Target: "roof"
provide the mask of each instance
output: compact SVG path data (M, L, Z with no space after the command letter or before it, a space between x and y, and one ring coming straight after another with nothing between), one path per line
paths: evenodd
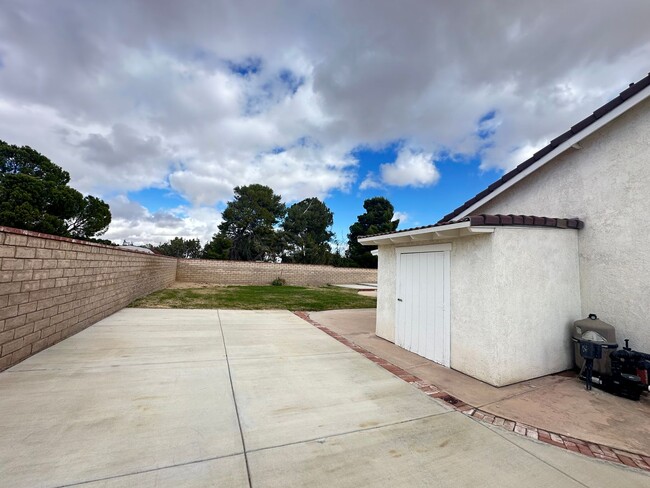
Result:
M508 183L519 176L523 177L522 173L529 169L533 171L538 168L530 168L547 156L554 157L552 152L569 142L577 136L587 136L590 128L595 130L609 121L607 115L616 116L628 109L646 97L640 97L634 100L629 100L650 86L650 74L635 83L631 83L627 89L621 92L618 96L601 106L591 114L554 139L546 146L538 151L531 157L493 183L484 190L442 218L437 224L449 222L469 211L471 212L473 207L484 203L491 198L496 191ZM602 125L595 123L605 121ZM623 106L627 101L629 106Z
M581 229L585 226L581 220L573 218L556 218L525 215L482 214L469 216L450 222L441 222L431 225L359 237L359 243L366 245L377 245L381 241L387 241L392 243L401 242L400 239L405 238L407 243L418 237L425 238L431 234L441 238L448 238L461 237L474 234L493 232L495 227L504 226L533 227L540 227L566 229Z

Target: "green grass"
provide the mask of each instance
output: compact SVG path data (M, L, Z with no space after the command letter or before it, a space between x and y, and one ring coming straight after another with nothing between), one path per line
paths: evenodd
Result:
M358 295L355 290L332 287L312 288L293 286L228 286L223 287L176 289L165 289L148 295L133 302L129 307L154 308L179 308L198 309L213 308L250 310L271 309L304 310L313 311L362 308L373 308L377 305L375 298Z

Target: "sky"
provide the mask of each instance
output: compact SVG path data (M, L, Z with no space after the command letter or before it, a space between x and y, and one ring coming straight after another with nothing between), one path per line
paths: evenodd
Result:
M401 229L433 223L650 71L650 2L643 0L514 0L430 1L392 0L319 1L33 0L0 0L0 140L36 149L71 173L71 186L109 202L113 218L105 237L116 242L160 243L177 236L207 241L215 232L235 186L259 183L270 186L288 205L309 197L319 197L333 210L336 238L342 242L368 197L383 196L393 202Z

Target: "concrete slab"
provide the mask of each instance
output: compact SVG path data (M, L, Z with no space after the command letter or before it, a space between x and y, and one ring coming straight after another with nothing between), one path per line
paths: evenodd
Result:
M231 359L231 372L247 449L256 449L296 442L433 415L445 413L448 409L411 386L356 353L302 357L269 358L261 360Z
M60 368L65 365L82 367L87 366L122 366L130 364L146 364L217 360L225 358L221 333L216 315L205 320L197 319L196 323L184 322L165 322L158 317L154 320L143 318L143 323L138 324L136 319L122 315L118 320L112 316L51 347L15 366L12 371L21 371Z
M376 309L372 308L366 309L340 310L335 310L320 312L310 312L310 317L317 322L344 335L350 334L375 335Z
M174 488L190 486L194 488L203 488L226 487L231 488L248 487L248 481L245 460L243 455L229 457L158 469L151 471L75 485L84 488Z
M419 377L432 383L465 402L477 407L537 389L551 383L568 380L566 378L554 376L541 378L505 387L499 388L489 385L457 371L439 365L423 357L413 353L375 335L375 309L360 309L356 310L340 310L320 312L311 312L310 317L317 322L337 332L373 353L406 370Z
M351 350L335 341L328 340L327 336L295 315L287 311L239 311L219 310L221 325L228 344L228 353L231 358L257 358L287 356L299 356L319 354L347 353Z
M181 327L187 325L213 324L218 322L218 314L217 310L209 309L195 309L191 310L185 309L149 309L127 308L121 310L97 323L93 325L93 328L97 328L103 325L135 325L139 326L152 325L173 325Z
M482 408L493 403L524 394L541 391L548 386L563 382L570 381L570 378L559 376L548 376L498 388L459 372L428 361L428 362L412 368L413 374L436 385L456 397L471 405Z
M637 402L611 395L595 388L590 391L586 391L582 382L575 378L571 378L566 381L553 384L543 389L497 402L487 406L484 410L497 415L507 414L509 418L544 429L624 450L645 454L650 457L650 424L647 420L650 416L650 400L647 396Z
M264 312L153 310L127 309L30 359L32 368L15 367L0 374L0 486L18 487L157 487L249 486L243 435L254 486L523 486L579 486L580 479L590 486L611 486L622 469L587 459L573 464L569 451L544 452L549 446L526 445L508 438L434 400L287 311ZM637 486L637 473L620 475L621 486ZM247 354L268 354L265 358L249 358Z
M575 453L562 450L544 443L525 438L492 426L486 426L512 443L532 454L532 455L576 480L588 487L604 487L609 488L617 486L629 488L647 488L650 484L650 473L632 469L613 463L589 458Z
M314 327L306 324L300 328L287 329L283 328L258 328L252 329L248 326L232 325L224 327L224 335L228 349L228 354L231 359L242 358L285 357L328 354L346 354L351 352L349 348L337 341L332 341L330 337Z
M225 331L231 328L256 330L259 329L273 329L282 330L297 329L306 330L314 328L294 314L287 311L280 311L276 310L272 311L238 311L220 310L219 315L220 323Z
M147 470L204 459L235 454L243 451L225 361L208 366L198 363L109 368L87 368L72 370L17 372L10 370L0 375L0 411L12 413L0 416L0 469L3 479L11 479L11 487L56 486Z
M226 327L232 324L249 324L256 325L262 328L267 327L281 327L294 326L305 327L304 321L295 315L285 310L219 310L218 315L221 321L222 326Z
M437 386L452 395L469 404L496 415L554 432L650 456L650 423L638 420L650 417L650 396L644 395L639 403L614 396L597 389L586 392L582 383L570 374L551 375L504 387L496 388L464 374L439 365L403 349L374 335L375 309L358 310L344 310L309 313L312 319L414 375Z
M303 443L248 453L252 484L256 487L351 487L356 488L370 486L412 487L480 487L484 488L535 487L563 488L578 487L582 485L508 441L457 412L452 412L439 416Z

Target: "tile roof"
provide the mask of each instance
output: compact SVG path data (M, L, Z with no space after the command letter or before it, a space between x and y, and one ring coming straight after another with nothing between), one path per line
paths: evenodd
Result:
M368 235L359 238L365 238L396 234L412 231L438 227L463 222L470 222L470 226L522 226L553 227L563 229L582 229L584 225L583 221L575 218L555 218L525 215L481 214L468 216L454 221L439 222L435 224L383 233Z
M441 219L438 224L449 222L470 207L487 196L495 190L548 154L561 144L588 127L602 117L620 105L628 99L641 91L650 85L650 73L646 77L635 83L631 83L628 88L620 93L619 95L596 110L590 115L573 126L568 130L554 139L546 146L535 153L532 157L525 161L493 183L485 189Z

